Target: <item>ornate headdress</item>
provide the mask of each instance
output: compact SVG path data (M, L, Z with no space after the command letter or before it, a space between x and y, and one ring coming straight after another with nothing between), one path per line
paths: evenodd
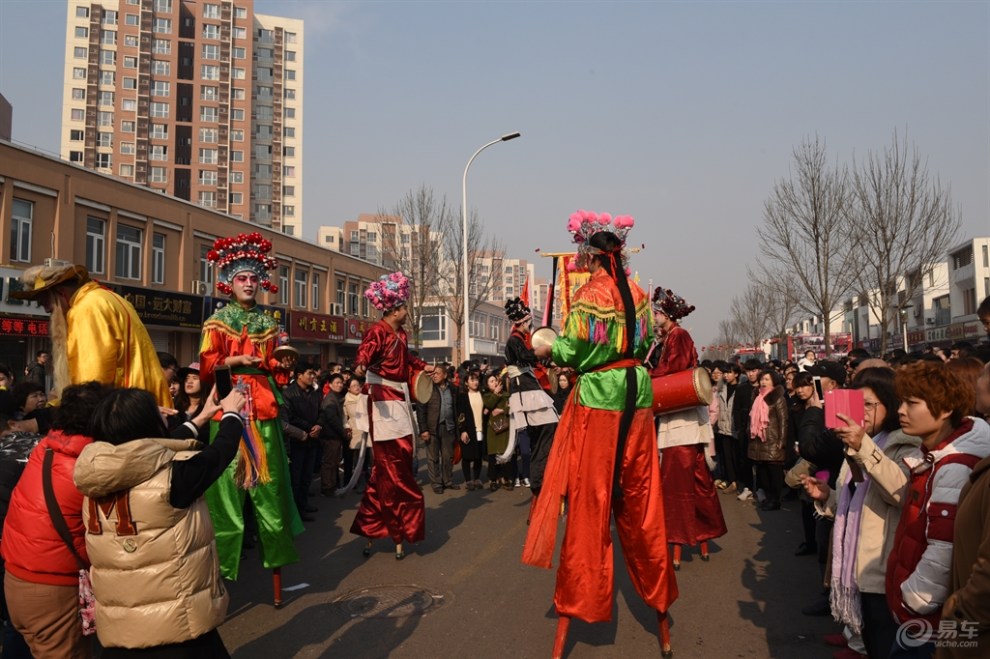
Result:
M507 300L504 306L506 316L514 323L524 320L526 317L531 316L531 309L522 301L520 297Z
M618 253L621 257L621 268L627 268L628 255L625 249L626 236L634 224L633 216L623 215L613 217L608 213L599 213L583 210L579 210L570 216L567 228L572 235L574 242L578 244L578 254L575 264L577 268L585 269L592 256L604 254L602 250L591 245L590 241L596 235L602 232L609 232L617 238L620 244Z
M395 272L388 275L381 276L379 280L372 283L364 294L377 309L387 312L406 303L409 295L409 278L400 272Z
M213 249L207 253L207 259L217 265L217 289L228 296L232 291L230 283L234 275L240 272L250 271L257 275L262 288L273 293L278 292L278 286L271 282L268 272L277 268L279 264L275 258L268 255L272 247L272 243L257 232L249 234L242 233L232 237L219 238L214 242Z
M676 295L669 289L664 289L659 286L653 293L652 302L653 310L661 312L670 318L676 321L685 317L695 310L694 305L688 305L682 297Z

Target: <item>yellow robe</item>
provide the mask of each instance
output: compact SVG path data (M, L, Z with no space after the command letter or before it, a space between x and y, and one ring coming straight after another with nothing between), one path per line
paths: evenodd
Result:
M173 404L155 348L145 327L131 304L115 293L91 280L79 288L72 297L66 317L67 327L67 353L70 377L73 385L94 380L118 387L134 387L144 389L153 394L160 406L172 408Z

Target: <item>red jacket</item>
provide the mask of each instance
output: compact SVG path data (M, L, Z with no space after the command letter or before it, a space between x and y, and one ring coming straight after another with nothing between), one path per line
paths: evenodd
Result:
M18 578L28 582L55 585L77 585L79 565L55 529L46 505L42 480L42 468L46 448L53 449L52 482L54 492L78 553L88 564L82 515L83 495L74 484L73 475L76 459L83 448L93 442L90 438L79 435L67 435L53 429L33 450L23 473L12 495L0 545L6 570Z

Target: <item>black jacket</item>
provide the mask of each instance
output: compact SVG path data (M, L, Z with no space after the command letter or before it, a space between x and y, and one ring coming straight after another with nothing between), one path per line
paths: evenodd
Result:
M420 433L428 432L433 436L438 436L440 427L441 395L441 390L440 386L434 386L432 396L427 403L417 406L416 410L419 429ZM449 383L445 386L450 391L453 411L454 428L453 432L457 433L458 405L458 393Z
M810 462L820 469L826 469L830 472L829 485L834 490L836 486L836 480L844 458L844 444L825 425L824 409L817 407L808 407L803 411L798 427L798 444L801 457Z
M320 395L318 391L311 389L304 390L295 383L291 383L282 391L283 401L280 412L285 436L294 441L307 441L309 432L312 427L318 424L320 413Z
M318 423L321 427L320 439L343 441L347 440L346 432L344 424L344 414L342 400L343 396L329 391L321 403Z

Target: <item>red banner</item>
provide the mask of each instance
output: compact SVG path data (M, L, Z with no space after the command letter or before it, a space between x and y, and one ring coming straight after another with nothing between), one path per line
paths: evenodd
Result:
M345 321L343 317L337 316L330 316L321 314L291 311L287 329L290 339L298 339L314 341L343 341L345 337Z
M48 320L29 317L4 317L0 319L0 333L7 335L31 337L32 336L45 337L49 337L49 324Z
M364 332L373 324L373 321L360 320L353 318L346 319L346 340L362 340Z

